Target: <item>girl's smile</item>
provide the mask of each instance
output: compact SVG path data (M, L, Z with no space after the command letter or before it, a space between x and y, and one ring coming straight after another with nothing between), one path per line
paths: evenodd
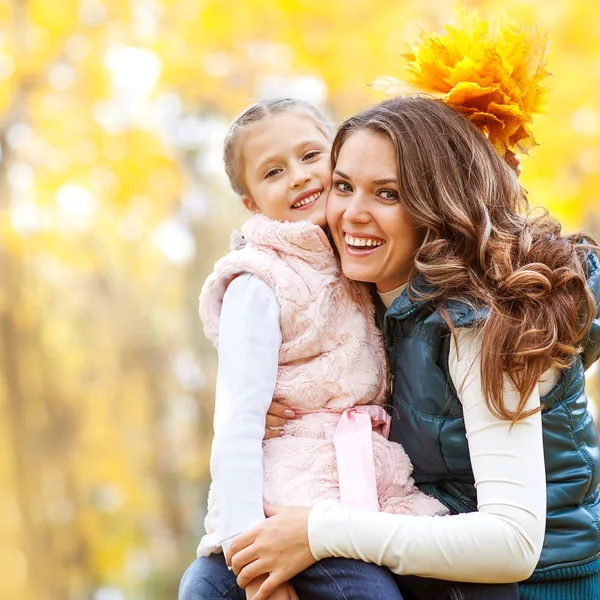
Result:
M291 208L293 209L306 210L310 209L320 198L322 194L323 190L321 189L319 190L309 190L298 195L294 203Z
M325 201L331 185L331 172L329 155L330 141L311 119L297 114L287 112L273 115L248 127L244 134L241 156L246 190L241 199L250 212L261 213L277 221L309 221L322 227L325 223Z

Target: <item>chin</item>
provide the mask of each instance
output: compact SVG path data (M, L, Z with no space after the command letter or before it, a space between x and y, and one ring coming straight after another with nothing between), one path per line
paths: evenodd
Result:
M355 281L363 283L374 283L373 276L364 270L353 265L345 265L342 259L341 265L343 273L346 278Z

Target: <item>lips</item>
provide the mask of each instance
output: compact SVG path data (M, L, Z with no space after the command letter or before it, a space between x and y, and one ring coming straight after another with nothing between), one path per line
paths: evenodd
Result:
M347 233L346 233L344 237L346 244L351 247L356 248L364 248L366 247L371 248L378 247L384 244L386 242L380 238L373 237L369 236L359 236L357 235L353 236Z
M291 207L293 209L298 209L307 208L311 205L315 203L321 196L323 189L313 189L302 193L297 196L294 203Z
M386 241L375 236L368 236L364 234L352 233L354 234L344 233L344 247L347 255L355 257L364 257L372 254L378 251L381 247L385 245Z

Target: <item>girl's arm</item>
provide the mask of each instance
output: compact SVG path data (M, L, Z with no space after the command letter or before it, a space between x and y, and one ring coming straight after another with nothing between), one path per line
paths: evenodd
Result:
M273 396L277 374L281 334L279 319L279 305L274 292L265 282L251 275L241 275L232 282L224 295L219 329L218 362L214 425L215 433L212 448L210 466L214 492L219 512L221 538L225 552L233 537L264 520L263 495L262 446L265 427L265 417Z
M546 489L541 417L539 412L514 424L494 417L488 409L481 392L479 352L480 346L476 330L458 330L459 353L457 357L453 344L450 357L450 372L463 405L466 430L478 499L478 512L449 516L405 516L323 505L312 508L279 508L266 522L242 535L232 545L229 558L242 584L263 571L271 574L257 599L263 600L268 590L295 575L313 561L332 556L353 558L386 566L396 573L467 582L500 583L520 581L529 577L538 562L544 540L546 507ZM518 393L508 379L505 384L505 400L509 406L518 401ZM526 409L540 406L540 396L537 388L529 399Z

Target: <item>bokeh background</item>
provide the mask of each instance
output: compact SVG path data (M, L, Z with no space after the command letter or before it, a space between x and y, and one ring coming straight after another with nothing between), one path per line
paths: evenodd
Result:
M0 596L9 600L174 600L178 582L202 533L211 432L215 354L203 336L197 315L198 290L216 258L226 251L230 230L245 218L238 201L230 192L222 170L221 147L227 124L238 111L258 97L288 95L303 97L327 108L338 121L382 98L366 85L380 75L399 75L404 53L422 30L438 30L452 19L453 3L445 0L226 0L0 0ZM548 113L536 119L534 131L540 146L523 159L523 181L533 204L544 204L571 231L582 227L600 237L600 12L596 0L504 0L496 2L462 2L468 8L503 5L514 18L543 21L551 39ZM593 397L599 382L594 372L588 386Z

